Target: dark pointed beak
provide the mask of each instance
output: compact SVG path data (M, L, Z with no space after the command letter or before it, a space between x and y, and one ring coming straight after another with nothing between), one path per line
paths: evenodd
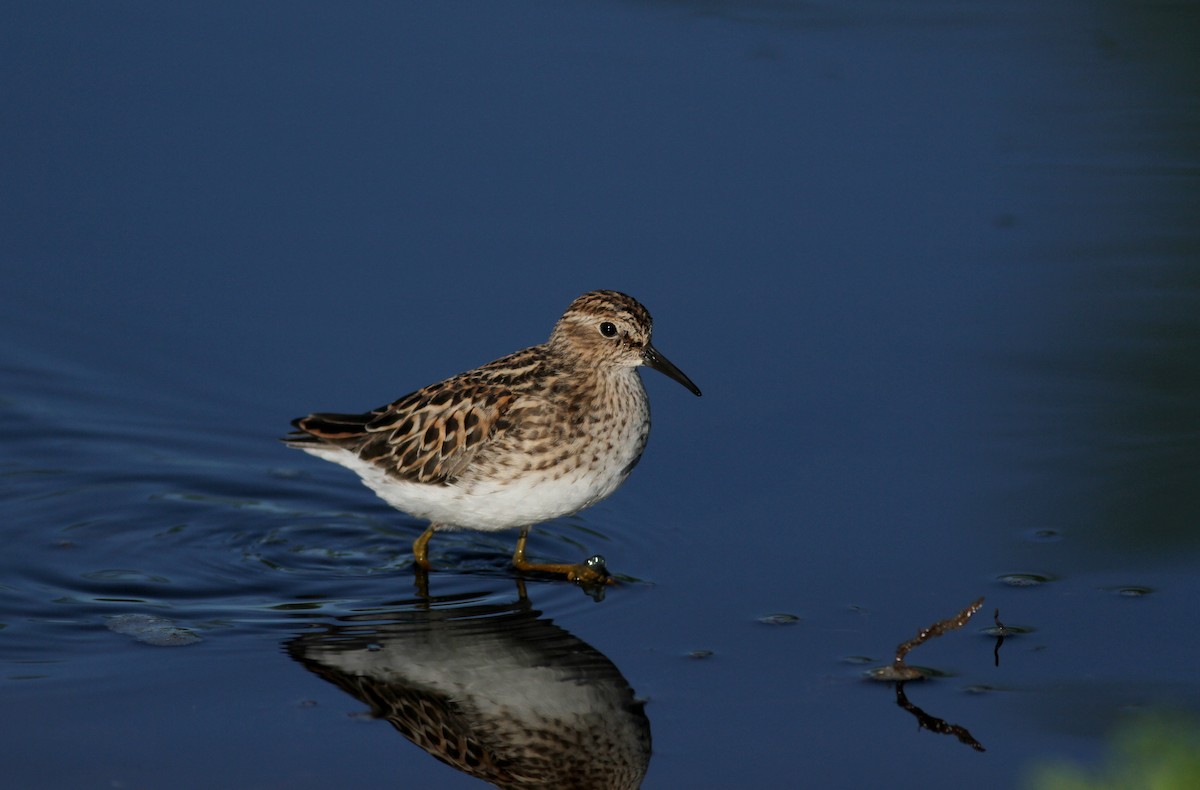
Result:
M643 348L643 359L646 365L668 376L684 386L697 396L701 395L700 389L678 368L652 346L648 344Z

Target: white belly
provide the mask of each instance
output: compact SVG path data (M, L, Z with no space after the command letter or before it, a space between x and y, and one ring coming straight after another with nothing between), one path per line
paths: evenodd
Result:
M388 475L377 467L361 460L356 454L340 448L321 446L303 449L313 455L345 466L359 475L364 484L392 506L411 515L445 527L457 527L488 531L532 525L574 513L610 495L624 480L628 472L628 461L617 461L600 469L576 469L565 473L556 479L543 473L529 473L505 483L490 481L477 481L467 485L456 484L442 485L408 482Z

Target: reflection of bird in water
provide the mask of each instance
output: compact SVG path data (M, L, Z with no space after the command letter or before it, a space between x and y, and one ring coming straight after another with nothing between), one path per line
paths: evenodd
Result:
M580 511L612 494L636 465L647 442L650 425L648 400L636 368L645 365L659 370L700 396L699 388L651 345L652 322L649 312L632 297L613 291L593 291L577 298L558 321L548 341L416 391L392 403L365 414L316 413L292 421L297 430L283 439L289 445L350 468L388 504L431 523L413 545L416 564L428 570L427 544L436 530L462 528L488 531L521 528L512 562L517 568L562 574L573 580L595 583L609 578L599 557L578 564L539 564L526 560L525 549L529 526Z
M532 610L524 598L511 604L432 608L345 617L321 632L297 637L287 644L288 652L308 669L369 704L374 716L386 719L408 739L446 764L503 788L638 788L647 769L651 750L649 720L619 669L604 655Z

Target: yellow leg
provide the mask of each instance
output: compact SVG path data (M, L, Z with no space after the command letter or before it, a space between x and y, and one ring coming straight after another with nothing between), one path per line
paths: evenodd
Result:
M419 565L414 565L414 584L423 609L429 609L429 571Z
M596 556L582 562L574 564L546 563L533 563L526 558L526 545L529 532L529 527L523 527L517 541L512 561L515 568L522 571L534 571L565 576L568 580L585 584L614 584L614 580L607 571L603 558Z
M428 560L428 543L435 531L437 525L431 523L427 529L413 542L413 552L416 565L425 570L429 570L431 566Z

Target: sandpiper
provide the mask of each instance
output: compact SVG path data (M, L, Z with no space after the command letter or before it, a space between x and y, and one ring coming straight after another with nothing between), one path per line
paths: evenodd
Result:
M429 569L428 542L436 531L462 528L486 531L520 528L512 561L517 570L556 573L577 582L594 583L608 578L599 557L575 564L533 563L525 555L527 536L532 525L575 513L611 495L627 477L642 455L650 428L648 399L636 368L645 364L665 374L699 396L697 385L651 345L652 321L649 312L633 298L615 291L595 290L576 298L556 324L548 341L418 390L387 405L363 414L315 413L292 421L297 430L282 439L289 445L353 470L377 495L396 508L430 523L412 546L417 566Z

